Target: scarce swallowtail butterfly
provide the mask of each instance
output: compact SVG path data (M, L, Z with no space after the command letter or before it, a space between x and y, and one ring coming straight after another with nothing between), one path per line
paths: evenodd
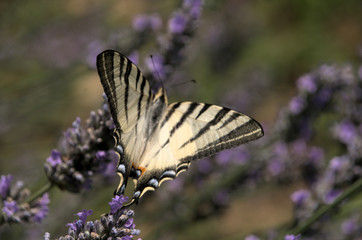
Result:
M113 50L106 50L97 56L97 68L109 105L111 113L115 126L114 136L115 140L115 150L119 155L120 159L117 168L117 172L120 177L120 183L114 194L123 194L129 177L134 178L135 188L132 199L128 205L138 201L148 190L155 190L166 180L173 179L180 173L188 169L191 161L207 157L223 150L235 147L241 144L258 139L263 136L263 129L259 123L246 115L230 109L211 104L190 102L176 102L168 105L165 89L161 88L154 94L148 82L137 67L128 58Z

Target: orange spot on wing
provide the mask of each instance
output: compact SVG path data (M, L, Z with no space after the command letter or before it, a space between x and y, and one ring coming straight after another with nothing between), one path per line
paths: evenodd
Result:
M141 167L141 166L137 168L140 170L141 170L141 175L143 175L146 170L146 168L145 167Z
M137 170L140 170L141 172L141 177L143 175L146 170L146 168L144 167L139 166L135 166L133 162L132 165L132 167Z

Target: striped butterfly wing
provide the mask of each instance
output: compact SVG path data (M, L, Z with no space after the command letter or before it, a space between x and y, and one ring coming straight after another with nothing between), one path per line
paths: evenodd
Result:
M239 145L259 138L263 136L263 130L259 123L251 118L243 114L233 110L214 105L190 102L177 102L169 105L158 125L157 133L154 138L150 139L149 147L141 160L140 165L146 166L147 171L137 179L136 187L132 202L136 201L147 191L154 190L158 187L166 180L173 179L181 172L187 170L191 161L210 156L223 150L232 148Z
M123 193L129 175L132 169L132 158L140 157L137 148L141 148L145 143L145 139L141 137L145 127L144 126L146 117L146 113L153 99L153 94L148 82L137 67L123 55L113 50L106 50L97 56L97 69L109 104L110 110L115 126L115 130L114 134L115 140L115 150L121 156L118 165L118 174L120 177L120 183L117 189L117 192Z
M179 102L168 105L165 91L162 87L154 96L148 82L143 76L138 68L129 60L118 52L108 50L97 56L97 66L102 85L107 96L111 112L115 125L116 150L120 156L117 171L120 178L120 183L115 194L123 194L129 176L135 180L135 188L132 200L128 205L136 202L145 192L156 189L166 180L175 178L181 172L187 170L192 160L196 160L256 139L263 136L263 131L259 123L247 116L233 110L210 104L186 102Z

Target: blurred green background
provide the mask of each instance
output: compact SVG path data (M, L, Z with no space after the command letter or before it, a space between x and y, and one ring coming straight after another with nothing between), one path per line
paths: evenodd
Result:
M13 174L15 180L22 180L30 189L35 190L46 183L43 164L65 129L67 129L78 115L84 121L92 110L99 108L102 102L102 89L95 69L90 68L87 64L94 41L102 42L104 50L110 47L109 39L117 33L130 31L133 18L138 14L158 13L163 20L163 30L167 29L167 21L175 10L181 5L181 1L141 0L134 1L116 0L37 0L1 0L0 8L0 174ZM295 79L324 63L350 64L357 66L361 63L362 51L362 0L337 1L290 0L270 1L232 0L226 1L206 0L201 20L195 36L184 51L186 58L179 70L183 72L180 82L195 78L198 82L194 87L184 86L167 89L170 100L194 100L219 104L227 103L228 92L256 81L265 81L263 92L246 107L237 109L252 116L267 126L272 126L280 110L295 92ZM281 187L264 186L240 199L233 199L230 206L222 215L197 223L180 233L180 239L208 239L213 236L208 229L217 230L216 238L236 239L250 232L266 229L288 222L292 217L292 206L288 195L302 184ZM93 220L108 210L108 203L117 183L105 184L96 177L94 189L80 194L71 194L54 188L50 194L51 200L49 217L40 225L1 227L0 234L8 239L37 239L47 230L55 237L66 234L67 228L65 224L74 220L74 214L82 209L94 209ZM145 220L136 221L141 213L136 210L135 223L141 231L141 237L146 239L153 226ZM155 51L155 40L140 48L140 69L145 69L143 58Z

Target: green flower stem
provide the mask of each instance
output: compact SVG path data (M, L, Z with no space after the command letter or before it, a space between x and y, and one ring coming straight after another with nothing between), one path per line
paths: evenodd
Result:
M54 185L50 182L48 182L48 183L27 199L26 199L25 203L29 203L29 204L41 196L45 193L49 191L50 191L50 190Z
M290 234L296 235L304 233L310 226L318 220L325 214L340 204L346 199L357 193L362 190L362 178L355 182L349 187L339 196L338 196L332 204L323 206L319 209L304 223L298 226L297 226L288 233Z
M24 203L28 203L29 204L41 196L45 193L49 191L54 185L52 183L48 182L47 184L40 189L34 194L29 197ZM3 213L0 213L0 225L2 225L5 221L5 217L4 219Z

